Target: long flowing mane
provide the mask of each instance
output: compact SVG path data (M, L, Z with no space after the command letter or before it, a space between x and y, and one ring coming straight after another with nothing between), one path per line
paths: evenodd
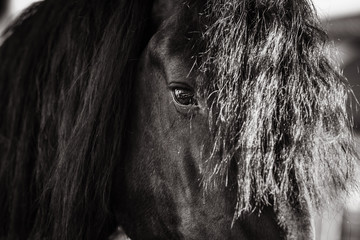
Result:
M0 49L0 153L0 239L106 239L116 227L114 217L111 213L110 190L115 163L122 160L121 146L130 89L137 60L149 37L149 10L151 1L54 1L49 0L32 6L6 31L9 36Z
M33 5L4 33L7 37L0 50L0 239L106 239L116 228L117 223L112 208L113 170L124 160L123 147L132 84L140 55L151 35L151 1L131 0L81 0L67 1L50 0ZM199 96L208 98L209 124L214 137L213 155L201 167L204 188L209 189L215 185L222 187L227 184L228 171L235 163L237 198L234 220L245 213L268 206L275 208L278 223L285 229L289 239L304 239L311 230L311 209L320 207L322 203L336 199L340 192L347 190L352 178L354 161L357 157L352 143L351 122L346 113L346 103L349 89L339 70L326 53L327 40L315 17L310 3L306 0L205 0L193 1L181 1L179 15L183 9L188 21L183 23L185 37L194 38L190 41L199 72L196 84Z
M207 45L201 57L201 71L207 76L198 80L199 93L212 98L210 124L213 129L215 140L213 158L208 160L204 180L205 187L226 183L227 173L232 159L236 159L238 198L235 217L239 217L244 211L249 212L262 205L273 205L277 211L280 224L287 228L289 238L301 239L301 232L311 231L309 223L303 223L298 217L338 198L351 184L356 156L351 129L352 122L347 113L346 105L350 91L348 84L331 58L328 40L315 16L313 6L307 0L291 1L287 0L269 1L257 0L251 1L211 0L201 19L207 23L203 39Z

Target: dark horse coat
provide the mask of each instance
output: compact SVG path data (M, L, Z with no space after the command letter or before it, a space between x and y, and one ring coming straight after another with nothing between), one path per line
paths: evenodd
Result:
M336 200L351 184L355 155L346 107L349 91L346 83L327 53L327 39L321 29L310 4L305 0L200 0L196 1L84 0L69 1L47 0L31 7L7 30L0 54L0 239L106 239L120 224L131 239L313 239L312 212L325 204Z

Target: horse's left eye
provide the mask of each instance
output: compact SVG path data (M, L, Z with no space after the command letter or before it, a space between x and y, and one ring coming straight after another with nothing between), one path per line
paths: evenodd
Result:
M196 105L197 103L195 99L194 93L192 90L181 88L175 88L172 90L174 99L178 104L187 106L188 105Z

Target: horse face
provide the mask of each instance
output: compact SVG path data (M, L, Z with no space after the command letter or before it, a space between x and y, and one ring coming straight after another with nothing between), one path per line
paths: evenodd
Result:
M121 191L114 190L117 216L119 222L132 239L283 239L313 239L311 212L323 203L335 199L351 180L353 161L356 156L353 150L345 106L347 88L336 69L323 52L325 36L318 26L310 6L304 1L298 4L291 0L272 4L262 1L234 1L230 4L222 4L215 0L201 6L201 1L178 6L162 14L165 19L149 42L140 60L137 77L133 87L127 132L126 159L118 169L116 183ZM312 63L313 58L317 60L317 64Z
M9 36L0 49L0 98L0 108L4 118L0 118L0 189L0 239L106 239L119 223L132 239L312 239L311 218L312 207L318 208L339 198L340 193L349 191L358 157L351 139L350 124L346 111L348 86L325 52L325 37L307 0L274 0L138 1L132 0L110 1L91 1L77 0L75 5L73 1L44 1L26 11L7 32ZM152 2L164 11L154 10L154 21L148 21ZM150 42L150 30L156 30ZM134 77L135 65L139 73Z
M118 185L125 190L117 203L122 206L118 210L118 218L131 239L236 239L240 237L244 239L260 238L279 239L283 231L277 226L273 211L267 208L263 209L262 218L256 212L239 220L232 226L236 201L236 169L229 170L229 183L227 187L215 188L209 191L204 191L202 184L204 165L211 153L213 144L212 137L209 126L207 100L202 98L197 95L196 79L202 76L192 69L193 60L187 49L188 40L184 37L178 35L181 30L174 28L175 24L173 19L169 19L162 29L153 36L143 54L135 84L130 111L131 118L128 129L127 160L122 167L120 176L124 176ZM260 227L264 224L269 226L265 229Z
M200 239L206 236L221 236L223 231L210 231L209 229L218 230L217 226L226 225L230 228L232 207L225 191L220 191L212 195L213 201L209 197L205 205L200 184L201 176L202 152L209 138L206 113L196 106L194 101L200 104L199 100L194 100L195 90L195 83L194 78L189 76L189 59L184 60L184 56L171 54L169 47L169 36L160 32L153 37L143 55L134 91L135 97L131 110L134 121L131 122L129 133L129 160L126 164L124 170L127 189L126 195L128 200L124 205L129 211L127 216L132 218L142 230L136 230L136 234L133 238L148 236L155 239L189 238ZM207 225L213 227L207 229Z

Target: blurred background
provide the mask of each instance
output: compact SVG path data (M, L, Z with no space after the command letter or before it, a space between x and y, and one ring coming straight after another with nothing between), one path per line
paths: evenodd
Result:
M339 55L337 59L340 63L344 74L347 78L352 88L357 99L360 100L360 0L314 0L314 4L324 27L330 37L334 42L336 47L339 51ZM316 225L316 240L360 240L360 195L359 191L352 193L351 197L346 202L344 206L333 207L319 216ZM352 111L354 118L354 129L357 143L357 147L360 153L360 112L357 106Z
M334 42L339 54L334 58L340 63L344 73L353 89L356 98L360 100L360 0L313 0L314 5L326 31ZM358 191L351 194L344 205L332 207L318 216L316 223L316 240L360 240L360 193ZM0 0L0 33L4 30L7 25L25 8L35 1L33 0ZM359 146L360 142L360 112L356 107L353 109L354 119L354 129L356 137L355 141L357 141ZM0 45L2 38L0 36ZM358 148L360 153L360 147Z

